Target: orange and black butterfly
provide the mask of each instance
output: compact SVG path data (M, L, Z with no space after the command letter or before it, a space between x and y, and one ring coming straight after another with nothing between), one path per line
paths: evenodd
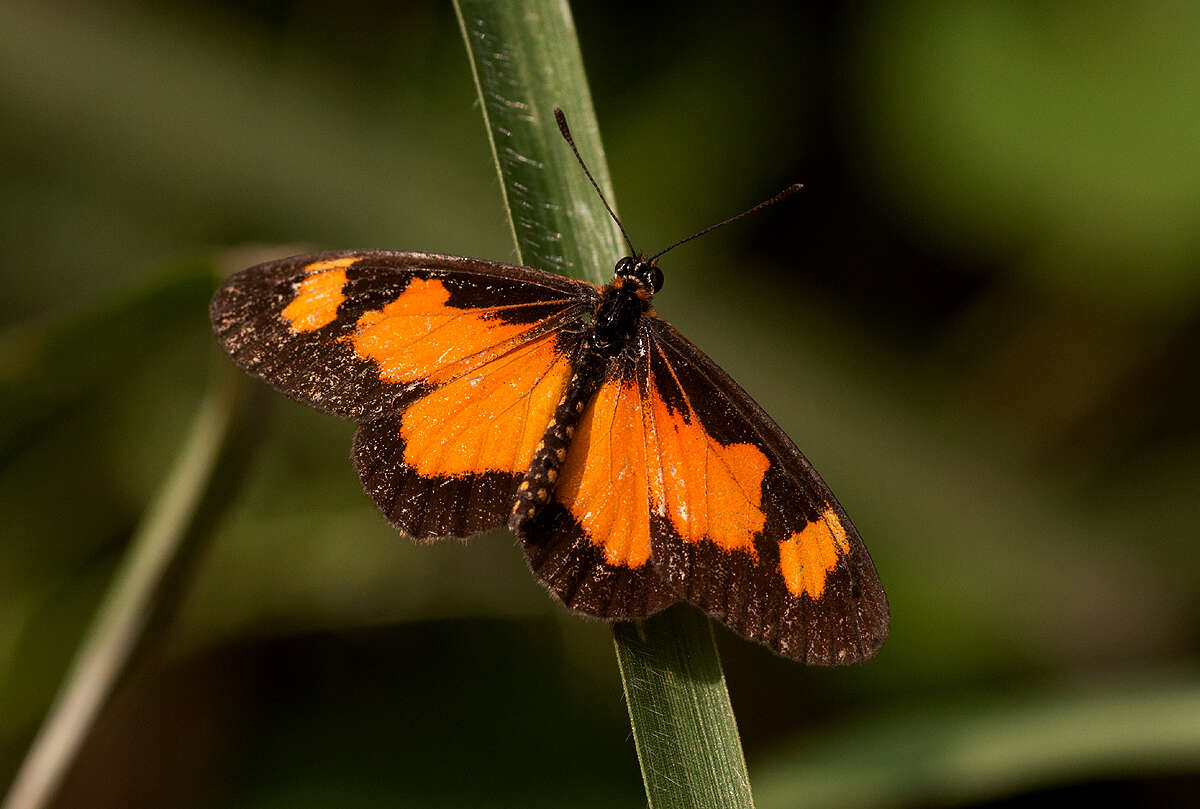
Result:
M517 534L537 579L570 610L609 621L643 619L682 599L786 657L814 664L847 664L873 656L887 636L888 605L875 568L855 528L822 479L779 427L722 369L654 312L650 302L664 282L656 261L630 250L605 288L526 267L470 258L409 252L359 251L315 254L262 264L231 277L211 304L212 323L222 345L238 365L297 400L359 423L353 446L354 465L367 492L394 527L412 538L468 537L506 524Z

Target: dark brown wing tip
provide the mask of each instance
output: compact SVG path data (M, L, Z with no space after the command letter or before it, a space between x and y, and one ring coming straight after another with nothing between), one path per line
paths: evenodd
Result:
M219 336L226 334L236 326L249 323L253 316L262 312L274 300L275 288L281 280L297 275L298 271L307 264L328 256L321 254L291 256L261 263L232 274L226 277L214 293L209 306L210 319L214 332Z

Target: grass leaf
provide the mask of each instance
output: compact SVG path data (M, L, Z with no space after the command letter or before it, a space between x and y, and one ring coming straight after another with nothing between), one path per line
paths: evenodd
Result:
M145 644L152 628L162 625L164 616L176 602L183 575L224 502L235 492L256 434L249 416L250 386L242 373L221 357L217 359L209 389L199 406L187 438L156 497L143 516L96 617L79 648L73 664L3 803L4 809L39 809L49 805L111 694Z
M606 282L616 259L625 254L621 238L556 129L552 112L555 105L564 109L577 145L610 202L615 203L571 17L566 3L545 0L516 4L478 0L457 0L456 4L521 262L594 282ZM682 605L637 625L616 625L614 635L637 750L650 807L702 809L752 806L750 788L737 729L708 620L690 608Z

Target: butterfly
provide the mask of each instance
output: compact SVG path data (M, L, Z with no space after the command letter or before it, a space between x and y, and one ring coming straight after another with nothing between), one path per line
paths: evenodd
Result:
M665 280L656 260L632 249L617 262L611 283L602 287L532 268L459 256L370 250L319 253L260 264L228 278L209 308L215 334L235 363L301 402L358 423L352 455L361 483L395 529L417 540L471 536L506 524L517 536L537 578L567 609L611 622L643 619L681 600L695 605L743 636L764 644L783 656L812 664L849 664L874 656L888 634L889 608L879 577L857 530L821 478L791 440L727 373L653 311L652 301ZM564 117L556 110L560 130L579 158ZM745 213L786 197L792 188Z

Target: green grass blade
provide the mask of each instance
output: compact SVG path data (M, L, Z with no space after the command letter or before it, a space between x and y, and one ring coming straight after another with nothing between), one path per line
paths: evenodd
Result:
M551 112L556 105L564 108L580 151L611 203L615 204L573 24L566 4L554 0L514 3L456 0L456 4L519 253L523 263L595 282L607 281L615 260L626 252L620 236L557 131ZM615 626L614 638L639 759L650 807L706 809L752 807L749 783L735 721L708 620L688 607L676 607L642 624Z
M249 386L243 374L221 358L195 417L186 442L153 503L146 511L96 618L3 803L3 809L39 809L49 805L98 716L147 637L148 630L163 618L163 605L173 602L182 573L221 502L229 493L252 443L246 404Z
M752 807L753 801L745 762L728 693L708 619L690 606L678 605L644 622L614 626L614 640L647 794L653 809L684 809L688 807Z
M557 131L551 111L557 106L564 110L581 153L610 202L615 203L573 23L567 3L546 0L524 3L490 2L486 0L457 0L456 4L520 260L525 264L597 283L608 282L615 261L626 252L618 232Z

